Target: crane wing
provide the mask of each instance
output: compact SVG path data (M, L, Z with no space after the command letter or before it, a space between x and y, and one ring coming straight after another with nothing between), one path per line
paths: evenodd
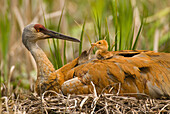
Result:
M114 51L115 55L113 58L105 60L93 60L84 64L78 65L76 65L77 60L75 60L68 65L67 66L60 69L61 70L66 71L63 74L65 78L65 82L62 84L61 89L64 94L70 93L79 94L85 94L92 93L93 91L93 87L91 83L92 82L94 83L97 93L106 92L106 93L110 93L111 92L116 94L119 90L119 94L125 95L127 94L134 93L136 97L141 97L140 93L148 95L152 97L153 98L159 98L162 96L170 96L170 54L168 53L156 53L152 51L145 51L141 50L133 51L125 50L123 51L119 51L115 52Z

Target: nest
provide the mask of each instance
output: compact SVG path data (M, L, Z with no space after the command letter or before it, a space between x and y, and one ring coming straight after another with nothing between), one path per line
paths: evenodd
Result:
M53 91L50 90L43 93L42 96L36 96L36 95L32 93L28 95L29 94L21 94L16 97L18 98L8 97L2 97L2 113L26 113L30 114L47 113L49 114L54 113L108 113L106 114L113 113L170 113L170 100L161 100L146 98L148 99L137 99L134 97L117 96L113 94L102 94L98 96L96 94L80 95L69 95L65 96L62 94L57 93Z

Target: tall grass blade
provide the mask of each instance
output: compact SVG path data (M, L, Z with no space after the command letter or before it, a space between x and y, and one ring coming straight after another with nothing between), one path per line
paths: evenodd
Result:
M92 1L91 4L94 17L95 21L95 26L97 30L97 34L98 38L97 40L102 40L103 39L102 36L102 25L101 27L102 23L103 19L102 21L103 17L102 19L104 12L103 14L105 6L105 2L102 0L98 0L96 1Z
M58 68L61 68L63 66L60 52L60 45L59 47L60 44L58 38L56 41L57 45L57 49L56 50L58 51L55 51L56 55L57 62L58 66Z
M59 44L59 40L57 38L57 46L58 54L57 52L58 56L57 54L58 58L58 64L59 62L58 67L59 68L61 68L63 66L60 52ZM61 15L58 23L57 32L61 31L60 30L61 22L63 16L65 4L64 3L64 7L62 9ZM66 53L66 41L64 41L64 51L63 49L64 53L63 56L64 66L67 62Z
M120 50L124 49L122 47L122 38L123 40L122 33L122 25L120 24L122 24L120 20L119 22L120 25L119 30L120 28L119 35L120 33L119 40L119 50Z
M64 11L64 7L63 6L62 10L59 20L57 28L57 32L61 31L60 30L61 21L63 16Z
M96 35L97 37L98 35L98 39L96 40L101 40L102 39L101 30L101 21L100 20L97 12L94 12L93 11L95 20L94 27Z
M105 34L106 40L108 43L108 50L111 51L111 49L110 38L108 25L107 18L105 20Z
M95 37L99 36L97 34L96 24L94 22L94 29ZM97 40L98 40L98 39L97 38Z
M0 42L1 46L2 58L4 68L3 66L2 70L4 74L4 79L3 81L7 82L8 76L8 50L10 35L9 37L10 33L10 25L11 27L10 22L10 20L8 18L8 12L7 12L3 15L1 15L2 18L0 20L0 30L1 30L0 34L1 32L0 36L1 44Z
M66 51L66 41L64 41L64 56L63 54L64 65L67 64Z
M97 21L97 25L98 33L99 37L98 35L99 39L99 40L103 40L102 39L101 26L101 21L98 15L98 14L97 12L97 18L96 16L97 20L96 18Z
M75 53L74 44L72 42L72 46L73 54L73 59L75 59Z
M84 31L86 20L86 18L83 24L81 33L80 40L81 41L79 45L79 57L82 52L82 47L83 41Z
M134 31L134 26L133 26L130 38L130 42L128 44L128 49L130 49L131 50L133 45L133 41ZM127 40L128 40L128 39L127 38Z
M9 81L8 80L9 76L7 75L9 74L8 71L9 73L8 66L8 55L9 51L8 53L9 46L8 48L10 39L11 27L11 22L9 17L10 17L9 11L10 9L9 7L11 3L10 1L6 1L8 5L6 6L6 10L3 12L0 11L0 18L1 16L0 21L0 53L2 53L2 55L0 55L0 59L3 59L2 60L2 61L0 60L0 66L1 64L0 69L1 70L3 71L0 71L0 87L1 89L1 82L4 83L6 84L4 85L8 85ZM7 88L7 90L5 94L7 95L9 94L8 92L9 88ZM0 91L0 99L2 94L1 93L2 92L0 89Z
M143 26L143 18L142 21L137 35L133 46L132 50L135 50L136 48L139 37L140 34Z
M56 60L55 55L52 50L51 45L49 40L48 39L48 43L51 55L52 59L52 63L53 63L55 69L58 69L57 61Z
M47 23L45 17L44 10L41 4L42 13L43 11L43 16L45 27L47 27Z
M60 48L59 39L56 40L57 45L57 49L55 50L56 56L58 67L59 68L61 68L63 66L62 61L60 50ZM60 31L60 27L62 18L63 17L64 7L63 7L60 17L58 24L57 31L58 33ZM54 46L55 46L55 45L54 44Z
M118 23L117 18L118 20L117 10L118 12L117 5L117 0L115 0L111 1L112 14L113 18L113 26L115 26L115 51L119 50L118 49L118 44L117 46L118 42L118 36L117 38L118 34L117 36L118 28Z

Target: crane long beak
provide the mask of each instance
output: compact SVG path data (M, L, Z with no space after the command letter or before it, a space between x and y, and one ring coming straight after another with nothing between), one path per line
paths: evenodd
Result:
M45 30L47 31L42 31L45 35L49 35L45 38L55 38L65 40L76 42L80 42L81 41L77 39L69 36L64 35L60 33L49 30Z

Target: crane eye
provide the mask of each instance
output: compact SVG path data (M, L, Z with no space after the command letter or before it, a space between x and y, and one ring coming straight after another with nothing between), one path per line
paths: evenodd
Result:
M41 32L45 29L42 28L39 28L38 27L37 32Z

